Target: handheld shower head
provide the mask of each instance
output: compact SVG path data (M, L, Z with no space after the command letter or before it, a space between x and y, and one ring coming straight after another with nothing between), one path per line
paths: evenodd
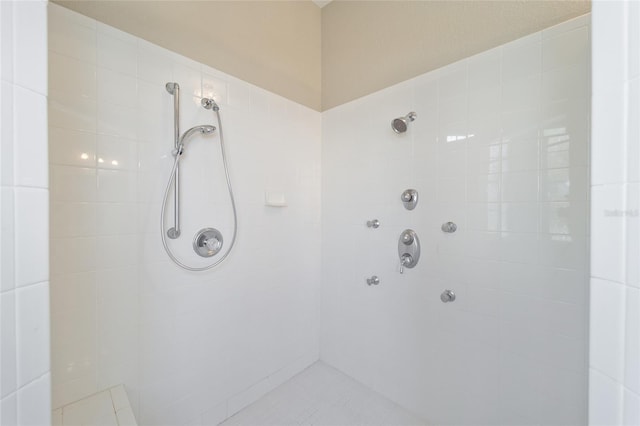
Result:
M398 134L406 132L409 123L415 120L418 115L414 112L409 112L406 116L398 118L392 120L391 126L395 133L399 133Z
M207 135L212 133L217 129L213 126L209 125L202 125L196 126L191 128L185 132L183 134L180 138L178 148L178 154L181 155L185 147L187 139L197 132Z

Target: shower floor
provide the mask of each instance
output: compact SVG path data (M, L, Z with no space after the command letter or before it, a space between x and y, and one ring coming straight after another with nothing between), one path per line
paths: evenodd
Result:
M102 391L61 407L52 412L52 426L138 426L129 401L128 397L123 385L119 385L112 388Z
M425 422L386 398L324 363L318 362L245 408L221 424L226 426L237 425L249 426L286 425L330 425L334 426L361 425L426 425Z

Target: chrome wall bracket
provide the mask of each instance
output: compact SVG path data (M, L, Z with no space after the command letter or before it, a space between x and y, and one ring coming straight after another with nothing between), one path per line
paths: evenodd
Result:
M411 268L415 267L419 260L420 256L420 243L417 234L412 229L407 229L401 233L398 243L398 253L400 261L400 273L404 273L404 268Z
M377 229L380 225L380 223L378 219L374 219L366 222L367 227Z
M408 210L412 210L416 207L418 200L418 192L414 189L406 189L401 195L401 200L403 203L404 207Z
M380 279L376 276L375 275L370 278L367 278L366 281L367 285L371 286L374 285L379 285L380 281Z

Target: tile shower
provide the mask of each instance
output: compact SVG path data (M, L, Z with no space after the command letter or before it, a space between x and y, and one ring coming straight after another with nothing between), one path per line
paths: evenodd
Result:
M52 272L52 347L53 408L123 382L140 424L183 424L201 417L213 424L260 396L318 359L319 346L320 224L320 114L297 104L50 3L50 163ZM213 115L200 106L200 96L214 97L220 105L240 224L235 254L209 273L185 273L173 265L164 253L159 235L161 199L173 158L173 100L164 87L168 81L178 81L182 89L181 110L183 129L202 123L214 124ZM208 225L228 229L231 219L217 141L194 138L182 162L183 232L189 245L196 230ZM286 194L288 208L265 207L264 191Z
M320 359L430 422L442 424L586 423L586 328L589 148L589 18L573 20L321 113L312 110L61 7L49 3L49 108L52 362L53 408L124 383L139 424L217 424ZM200 97L213 97L220 104L239 215L237 251L216 270L202 274L182 272L167 259L159 238L161 197L172 161L172 100L163 86L173 80L182 87L182 129L214 120L200 105ZM185 236L207 225L229 229L231 221L217 143L194 139L184 160L183 200L203 199L198 208L184 208ZM398 274L397 238L408 227L420 235L423 253L418 267ZM394 134L389 121L412 110L418 115L405 134ZM421 198L414 211L404 210L399 196L406 188L417 188ZM265 193L283 194L287 207L265 206ZM457 292L455 303L441 304L440 293L447 288ZM450 220L459 226L454 234L443 234L439 227ZM367 286L364 280L374 274L381 278L378 286ZM366 220L379 219L379 229L366 228Z
M323 113L322 216L323 245L322 322L321 359L327 362L435 424L586 424L586 397L589 140L589 18L581 17L431 72ZM423 250L417 267L400 275L396 241L406 227L417 231ZM389 121L410 111L418 112L406 133L394 134ZM399 197L406 188L417 188L420 198L414 211L405 210ZM448 288L457 294L456 302L443 304L439 295ZM381 282L374 289L362 284L366 277L376 274ZM443 233L440 225L450 221L458 224L455 234ZM378 229L367 228L364 223L375 216L381 224Z

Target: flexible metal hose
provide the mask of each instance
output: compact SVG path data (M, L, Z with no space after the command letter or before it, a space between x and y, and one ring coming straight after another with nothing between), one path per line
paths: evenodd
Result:
M206 271L218 265L224 261L230 253L235 244L237 233L237 212L231 183L224 145L224 138L220 114L218 110L214 109L216 115L220 137L220 144L227 185L231 203L233 214L234 223L232 240L228 248L221 258L209 265L202 267L193 267L186 265L174 256L167 244L164 227L165 219L165 211L171 187L175 180L176 172L180 161L181 153L177 152L175 158L168 183L165 190L161 212L161 236L163 245L165 250L172 261L182 268L189 271L196 272Z

